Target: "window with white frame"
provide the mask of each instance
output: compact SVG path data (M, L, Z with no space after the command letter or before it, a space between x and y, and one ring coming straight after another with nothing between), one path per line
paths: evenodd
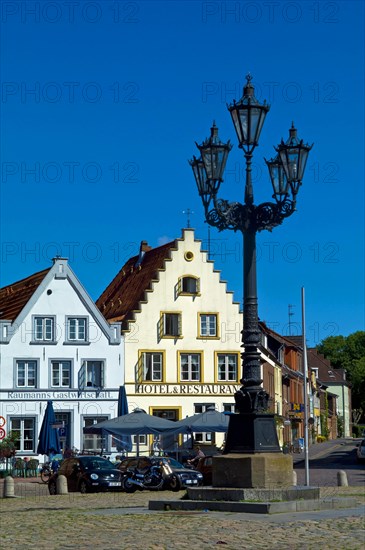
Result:
M89 434L83 434L83 449L88 451L92 451L99 452L103 450L108 450L108 436L103 435ZM89 427L108 419L108 417L100 415L101 416L90 416L84 417L84 427Z
M37 362L33 360L18 360L16 363L16 387L22 387L35 388L37 384Z
M161 337L181 337L181 314L172 312L163 312L162 315L161 324L162 332Z
M15 449L20 452L36 452L35 444L36 446L35 435L35 417L26 417L10 417L9 427L12 432L16 434Z
M83 317L68 317L67 320L67 340L71 342L83 342L87 341L87 318Z
M53 342L55 339L55 318L53 317L36 316L34 319L34 340L44 342Z
M147 445L147 436L143 434L139 435L133 435L132 437L132 441L133 445Z
M180 381L200 381L201 377L201 353L180 353Z
M211 337L217 337L217 314L200 313L199 316L199 320L200 324L199 329L199 336L208 338Z
M235 403L224 403L223 406L223 411L226 413L235 413Z
M198 433L194 433L194 439L196 443L207 443L211 444L214 443L214 434L210 432L196 432ZM199 403L195 403L194 406L194 413L197 414L203 413L209 409L215 409L215 404L213 403L205 403L203 404Z
M159 352L142 352L141 356L142 364L142 379L145 381L162 381L163 377L163 354Z
M51 361L51 372L52 386L57 387L71 387L71 361Z
M218 372L218 381L237 381L238 363L238 354L219 353L217 354L218 366L217 364Z

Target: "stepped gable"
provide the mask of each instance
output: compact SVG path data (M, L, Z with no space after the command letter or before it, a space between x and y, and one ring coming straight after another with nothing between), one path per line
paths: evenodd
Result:
M28 277L17 282L11 284L0 289L0 319L14 321L28 302L34 293L47 275L51 268L47 268Z
M152 281L159 281L158 271L165 268L165 261L170 259L170 251L177 248L175 240L171 242L156 248L152 249L143 241L141 244L141 249L140 254L129 259L101 295L95 303L105 318L110 322L114 322L126 320L134 310L139 310L139 303L145 299L145 292L152 288Z

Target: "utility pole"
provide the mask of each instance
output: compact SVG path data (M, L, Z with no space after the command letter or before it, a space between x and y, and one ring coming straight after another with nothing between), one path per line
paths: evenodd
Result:
M305 456L305 485L309 487L309 454L308 427L308 369L307 358L306 335L305 306L305 290L302 286L301 292L302 314L302 332L303 364L304 386L303 388L304 396L304 448Z

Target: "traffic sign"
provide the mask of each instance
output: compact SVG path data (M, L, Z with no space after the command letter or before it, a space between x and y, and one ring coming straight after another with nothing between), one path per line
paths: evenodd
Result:
M66 436L66 431L67 433L66 427L62 427L60 428L59 429L59 436L63 438L67 437Z
M6 435L6 432L4 428L0 428L0 440L4 439Z
M6 423L6 421L4 417L2 416L0 416L0 427L3 427Z

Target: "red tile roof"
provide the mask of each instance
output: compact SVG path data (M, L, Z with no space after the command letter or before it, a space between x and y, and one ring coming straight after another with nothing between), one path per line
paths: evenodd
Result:
M139 255L133 257L129 259L101 295L95 303L105 318L109 321L121 321L130 319L134 310L139 310L139 303L145 299L145 291L152 288L152 281L159 280L158 271L164 269L165 265L165 261L170 259L170 251L177 248L176 240L159 247L146 251L141 262L138 262Z
M301 348L301 341L298 339L302 337L298 337L286 336L281 335L273 330L274 329L269 328L264 321L259 321L260 326L267 334L271 336L275 339L282 344L284 344L288 347L293 347L298 349Z
M349 384L345 377L345 373L344 369L336 369L332 367L330 361L327 359L314 348L310 348L307 350L308 366L309 369L318 369L318 379L324 383L341 384Z
M47 268L28 277L17 282L11 284L0 289L0 319L14 321L30 299L51 268Z

